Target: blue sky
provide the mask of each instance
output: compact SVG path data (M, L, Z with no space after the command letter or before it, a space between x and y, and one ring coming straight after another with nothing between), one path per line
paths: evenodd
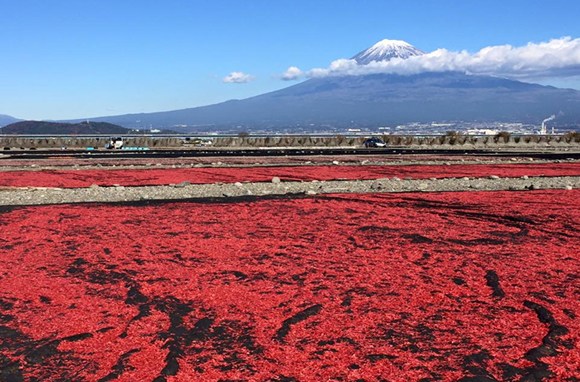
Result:
M377 0L205 0L0 0L0 113L27 119L61 119L168 110L205 105L235 98L243 98L288 86L294 83L281 81L279 77L290 66L308 69L328 66L334 59L347 58L385 38L404 40L427 52L440 48L456 51L476 52L487 46L508 44L521 47L529 42L544 42L565 36L580 37L580 1L574 0L486 0L415 0L399 1ZM543 83L580 89L579 77L541 78ZM236 71L251 75L254 80L247 83L224 83L223 78Z

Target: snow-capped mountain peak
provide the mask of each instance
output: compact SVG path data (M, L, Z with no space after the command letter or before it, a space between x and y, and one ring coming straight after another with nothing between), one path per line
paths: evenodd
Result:
M401 40L393 40L385 39L380 41L371 47L355 55L352 59L356 60L359 65L366 65L373 61L387 61L393 58L397 58L406 59L410 57L424 54L425 53L406 42Z

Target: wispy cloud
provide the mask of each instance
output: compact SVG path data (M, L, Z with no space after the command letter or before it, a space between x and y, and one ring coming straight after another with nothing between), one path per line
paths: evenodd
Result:
M302 70L295 66L291 66L281 75L281 79L285 81L290 81L297 80L301 79L304 75L304 73Z
M232 72L225 77L223 78L223 82L226 83L247 83L253 81L255 78L252 76L243 72L235 71L236 72Z
M439 49L423 55L411 57L407 59L394 58L389 61L373 62L367 65L358 65L353 59L341 59L334 61L326 68L316 68L303 72L301 76L297 73L292 79L334 76L375 74L380 73L388 73L405 75L429 72L459 71L474 74L492 75L517 79L532 79L580 76L580 38L563 37L546 42L532 43L519 47L508 45L492 46L486 47L475 53L470 53L466 51L455 52L444 49Z

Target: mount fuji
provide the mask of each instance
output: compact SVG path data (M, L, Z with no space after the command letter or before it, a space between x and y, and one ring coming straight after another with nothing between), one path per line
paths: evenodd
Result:
M311 79L280 90L241 100L233 100L213 105L173 111L92 118L91 121L103 121L131 128L156 127L189 132L230 131L241 130L250 132L258 130L281 131L327 131L333 128L338 130L347 127L366 127L415 122L454 121L490 121L540 123L547 115L558 114L560 123L580 123L580 92L572 89L563 89L501 78L457 72L425 72L411 75L381 74L331 76ZM399 59L404 60L424 52L401 40L383 40L352 57L360 65L366 65L375 61Z
M358 53L352 57L359 65L366 65L374 61L378 62L390 60L394 58L406 59L413 56L423 55L425 53L406 42L401 40L391 40L385 39L380 41L371 47Z

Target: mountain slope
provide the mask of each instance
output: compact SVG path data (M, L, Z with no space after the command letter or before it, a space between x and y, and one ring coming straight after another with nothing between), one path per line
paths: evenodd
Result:
M450 121L493 121L538 123L552 114L558 114L561 122L580 123L580 92L569 89L561 89L494 77L451 72L434 72L411 75L379 74L352 76L335 76L311 79L287 88L242 100L234 100L208 106L165 112L137 114L97 118L92 120L105 121L132 128L154 127L176 129L180 126L187 125L184 131L269 130L293 129L314 131L357 126L372 126L413 122ZM404 41L396 40L383 40L353 57L359 65L367 65L372 62L407 58L425 53Z
M33 134L48 135L71 134L126 134L129 130L129 129L109 123L103 122L83 122L74 124L66 123L39 121L21 121L5 126L0 129L0 134Z
M0 114L0 128L7 125L20 121L19 119L13 117L8 115L4 115Z
M242 100L229 101L208 106L174 111L106 117L94 119L133 128L151 125L158 128L167 128L179 125L188 125L187 131L210 131L214 129L231 129L238 126L244 130L269 128L271 129L312 125L313 131L327 125L341 127L357 125L366 126L412 122L449 121L513 121L537 123L551 114L560 114L559 121L580 121L580 92L486 76L475 76L458 73L425 73L408 76L382 74L312 79L281 90Z

